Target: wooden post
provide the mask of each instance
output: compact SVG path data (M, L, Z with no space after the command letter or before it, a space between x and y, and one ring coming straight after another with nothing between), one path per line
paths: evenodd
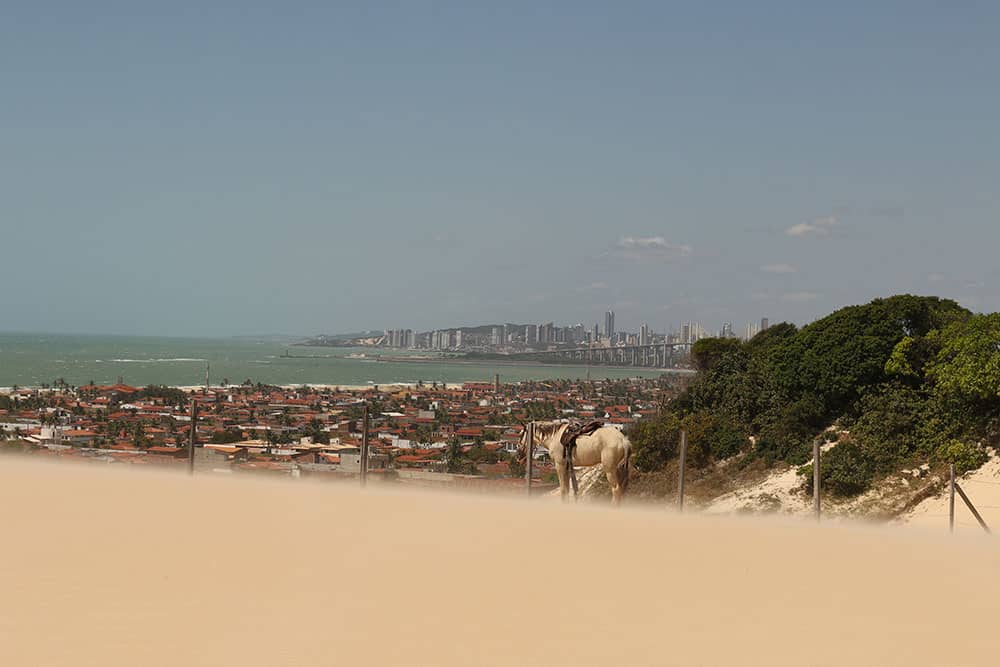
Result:
M197 405L193 392L191 398L191 421L188 454L188 474L193 476L194 468L195 449L196 435L197 411Z
M954 533L955 513L955 472L954 463L949 466L950 477L949 486L949 528L950 532Z
M533 467L534 433L534 422L529 422L526 427L526 441L525 448L526 456L525 471L526 487L527 493L530 497L532 487Z
M363 408L362 440L360 456L359 469L360 484L363 489L366 486L367 480L369 449L368 437L369 409L367 401Z
M956 482L954 488L968 507L983 529L987 534L991 534L991 530L963 490Z
M687 441L686 431L682 429L680 437L680 453L678 479L678 510L683 512L685 485L685 471L686 463Z
M819 522L821 514L820 498L821 472L820 468L821 460L821 446L819 440L813 442L813 502L815 518Z

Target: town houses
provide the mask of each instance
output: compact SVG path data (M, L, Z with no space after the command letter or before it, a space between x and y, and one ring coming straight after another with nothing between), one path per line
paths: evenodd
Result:
M524 473L516 454L525 422L533 420L600 419L621 429L654 413L675 388L676 377L657 379L582 381L557 380L502 385L498 383L432 384L378 387L282 387L250 384L183 389L159 386L137 387L123 385L20 389L0 396L0 449L43 457L185 468L193 429L195 468L215 472L257 472L293 476L324 476L335 480L357 475L366 413L371 473L377 477L448 481L456 479L514 480ZM543 477L550 472L542 460L536 468Z

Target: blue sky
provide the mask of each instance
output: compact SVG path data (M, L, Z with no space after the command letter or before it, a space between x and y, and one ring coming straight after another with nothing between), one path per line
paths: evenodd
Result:
M931 2L524 2L193 3L7 2L0 11L0 208L2 329L181 335L333 332L372 327L433 327L493 321L597 322L613 306L621 329L647 322L658 330L694 319L711 328L761 318L805 322L841 306L899 292L943 295L982 311L999 309L1000 156L1000 3L966 2L958 9Z

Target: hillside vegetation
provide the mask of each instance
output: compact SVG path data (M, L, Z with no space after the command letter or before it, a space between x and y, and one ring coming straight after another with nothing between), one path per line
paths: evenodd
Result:
M699 373L695 381L656 418L636 425L630 435L636 448L635 463L639 471L661 471L678 455L680 430L687 430L690 464L700 468L738 455L742 463L802 465L811 459L811 445L815 437L837 443L821 460L821 478L824 489L839 496L858 495L879 479L906 466L953 462L960 472L979 467L987 458L985 447L998 444L1000 425L1000 314L976 315L947 299L902 295L840 310L800 329L788 323L773 326L746 343L733 339L704 339L693 345L692 356ZM811 484L811 470L803 469L805 485Z

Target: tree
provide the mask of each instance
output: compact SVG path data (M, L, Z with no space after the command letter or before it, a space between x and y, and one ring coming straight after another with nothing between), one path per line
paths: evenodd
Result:
M627 434L635 450L634 460L637 469L643 471L653 471L661 469L668 461L676 457L679 449L679 438L681 427L680 420L677 415L671 412L662 412L652 419L641 421L631 426Z
M452 438L449 442L446 451L446 469L448 473L457 474L475 474L477 471L474 463L466 458L458 438Z
M229 444L241 441L242 439L242 433L235 429L225 429L227 430L217 431L213 433L209 441L214 444Z
M957 322L943 332L940 351L928 367L928 375L940 392L978 401L997 402L1000 398L1000 312L988 315L979 315L964 321Z
M722 359L728 354L738 351L742 345L740 340L733 338L704 338L695 342L691 350L692 363L698 371L709 371Z

